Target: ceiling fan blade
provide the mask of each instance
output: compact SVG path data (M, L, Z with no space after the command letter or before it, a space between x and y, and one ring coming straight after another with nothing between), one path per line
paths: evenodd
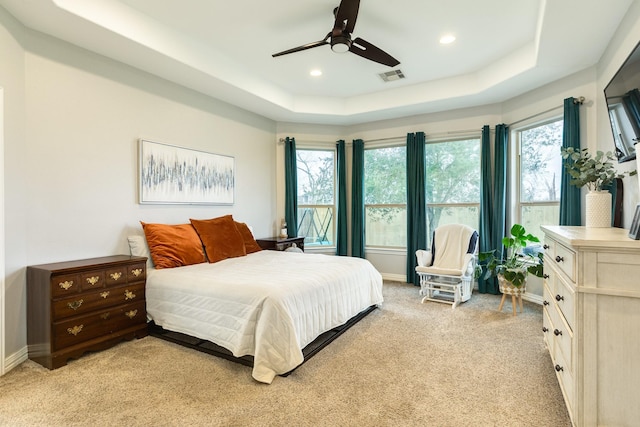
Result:
M344 32L351 34L353 31L357 18L359 7L360 0L342 0L335 14L336 18L335 22L334 29L344 30Z
M328 40L331 33L328 33L325 39L303 45L280 52L273 54L272 57L276 57L309 49L329 44Z
M381 49L366 41L358 37L353 41L349 50L351 52L362 57L378 63L392 67L399 65L399 61Z

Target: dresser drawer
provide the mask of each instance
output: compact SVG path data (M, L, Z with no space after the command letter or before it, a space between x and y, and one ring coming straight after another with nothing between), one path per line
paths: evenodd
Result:
M575 386L573 372L566 368L568 365L567 360L561 352L558 352L554 360L554 368L561 389L564 395L568 411L572 419L574 419L573 413L574 395L574 388Z
M120 287L108 288L89 293L77 294L75 296L53 301L53 318L55 322L67 317L80 315L99 309L132 302L145 299L145 283L137 283L137 284L125 285Z
M127 279L129 283L144 280L146 279L146 263L139 263L128 266L127 273Z
M105 287L105 274L104 270L97 270L95 271L87 272L81 274L81 290L86 291L98 289Z
M555 285L555 291L553 297L569 328L573 331L575 326L575 292L573 288L567 284L562 277L556 277Z
M573 251L559 243L555 242L553 249L553 253L551 254L552 262L568 277L571 282L575 282L576 278L575 267L575 254Z
M121 266L117 267L106 269L105 274L105 280L106 286L118 286L127 283L127 266Z
M51 286L51 293L53 297L69 295L74 294L79 292L81 288L80 283L80 275L76 274L66 275L55 276L51 277L50 288Z
M64 321L53 324L54 342L53 346L54 351L80 343L98 337L109 334L115 331L123 330L146 322L145 302L141 301L136 303L119 306L85 315L74 317Z

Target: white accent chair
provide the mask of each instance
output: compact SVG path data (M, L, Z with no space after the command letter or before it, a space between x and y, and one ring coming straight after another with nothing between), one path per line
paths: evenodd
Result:
M432 250L416 250L417 264L415 269L420 279L420 295L424 296L421 302L434 301L452 304L452 309L462 302L469 300L472 292L478 245L478 235L477 231L465 225L459 224L450 224L440 226L433 231Z

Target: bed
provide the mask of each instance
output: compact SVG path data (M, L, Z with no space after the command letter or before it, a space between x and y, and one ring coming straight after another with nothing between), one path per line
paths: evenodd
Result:
M253 368L252 375L255 380L270 384L275 376L289 373L304 361L303 350L326 332L346 324L353 318L383 303L381 274L365 259L295 252L256 250L242 256L229 257L216 262L203 262L170 268L153 268L149 265L146 288L147 313L150 321L163 329L208 341L227 350L235 357L251 356ZM132 254L140 251L129 238ZM138 246L144 245L138 239Z

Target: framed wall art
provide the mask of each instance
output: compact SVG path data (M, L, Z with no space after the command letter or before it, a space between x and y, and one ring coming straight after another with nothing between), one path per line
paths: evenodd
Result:
M233 157L211 153L140 139L139 144L139 203L144 204L196 204L229 205L234 204L235 176L235 166Z

